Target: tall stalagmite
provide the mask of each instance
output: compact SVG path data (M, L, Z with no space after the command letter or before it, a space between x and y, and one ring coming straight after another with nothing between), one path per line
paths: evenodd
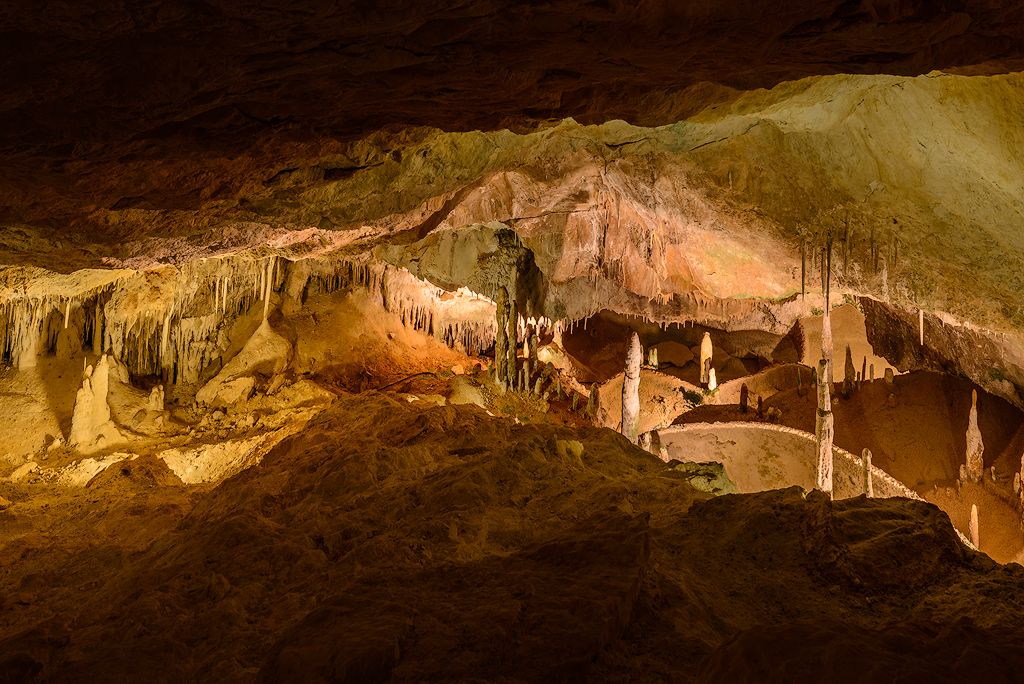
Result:
M634 331L626 357L622 393L622 414L620 430L632 443L637 443L637 434L640 406L639 396L640 370L642 359L642 351L638 335Z
M829 362L823 358L819 363L819 371L817 375L818 403L816 426L816 432L818 459L816 487L831 496L833 487L833 446L834 428L833 415L831 410L830 389L828 381L829 371Z
M496 329L494 355L495 361L495 381L500 387L505 388L509 385L508 378L507 362L509 341L507 335L508 303L508 293L506 287L500 287L496 299Z
M966 466L968 477L975 482L981 481L984 473L984 462L983 457L984 445L978 424L977 399L977 391L972 389L972 403L970 411L968 428L966 434Z
M510 386L514 384L517 372L518 321L519 323L517 304L514 297L509 297L509 301L508 305L509 309L508 318L506 322L507 338L507 363L508 383Z

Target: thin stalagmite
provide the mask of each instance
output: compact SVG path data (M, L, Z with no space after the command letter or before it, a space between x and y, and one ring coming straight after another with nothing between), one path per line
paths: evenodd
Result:
M640 410L639 390L640 382L640 370L642 359L642 352L638 334L633 332L626 356L622 392L622 407L620 432L632 442L637 444L637 433Z
M816 425L816 440L818 457L816 487L831 496L833 488L833 453L834 421L831 406L828 378L828 362L825 358L819 362L818 382L817 391L818 401Z

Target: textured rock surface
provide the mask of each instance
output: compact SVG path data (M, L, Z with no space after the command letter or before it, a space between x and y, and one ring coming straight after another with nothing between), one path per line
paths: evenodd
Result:
M125 461L97 476L85 493L66 491L46 500L30 498L22 485L0 484L0 494L14 503L3 515L0 585L10 597L0 631L0 665L14 679L280 680L285 672L307 681L383 679L551 679L720 681L722 672L739 681L793 681L797 659L830 677L864 671L863 681L895 681L910 674L944 682L969 680L976 652L991 671L1014 672L1021 668L1024 595L1020 566L999 566L960 545L945 515L921 501L853 499L834 503L793 489L712 499L688 486L675 471L608 430L513 425L470 407L421 408L373 394L344 398L300 435L283 441L259 464L211 490L181 487L160 461ZM560 440L581 442L583 453L557 447Z

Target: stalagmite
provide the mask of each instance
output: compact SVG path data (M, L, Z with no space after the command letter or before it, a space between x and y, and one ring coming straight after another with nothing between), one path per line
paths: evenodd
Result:
M531 368L536 368L538 363L538 356L539 338L536 327L532 327L529 332L527 343L528 347L526 356L527 356L531 363Z
M861 383L867 379L867 356L863 356L862 368L859 375L859 379Z
M163 384L153 387L149 397L147 408L150 411L163 411L165 406L165 392Z
M109 361L107 356L103 355L94 367L86 367L82 385L76 396L69 439L69 444L84 451L102 447L105 442L109 443L120 438L120 433L111 421L111 414L107 399L109 384Z
M884 375L884 380L887 385L894 385L894 374L892 368L886 367Z
M1020 472L1015 472L1013 480L1013 488L1014 494L1019 496L1021 491L1021 476Z
M869 498L873 498L873 483L871 470L872 466L872 454L870 450L866 448L862 450L863 472L863 482L865 495Z
M856 372L853 360L851 347L847 344L845 362L843 388L844 398L848 397L851 393L853 389L856 375Z
M827 380L830 384L834 382L833 373L833 343L831 321L830 315L827 304L822 321L821 348L821 358L828 361L827 367L828 371Z
M590 392L588 399L587 410L587 415L592 419L596 419L600 410L600 396L598 383L595 382L591 385Z
M872 383L875 379L875 368L873 363L869 365L869 379Z
M702 339L700 347L700 372L701 370L700 380L701 384L706 385L708 381L711 360L713 355L713 349L711 337L709 333L705 332Z
M640 403L639 398L640 368L642 360L642 352L638 335L634 331L626 357L622 393L622 414L620 432L628 438L631 442L636 443L639 418Z
M268 260L264 277L263 304L263 319L265 320L269 317L270 303L270 296L273 288L274 272L276 261L276 257L272 257Z
M923 348L924 342L924 313L923 309L919 309L919 343Z
M648 365L654 369L658 370L659 366L658 351L656 347L653 346L648 349Z
M717 389L717 381L716 372L714 368L710 368L708 376L708 390L713 391Z
M496 299L496 331L494 352L495 364L495 383L504 390L509 386L507 369L508 359L508 339L507 335L508 301L508 293L506 287L500 287Z
M818 404L816 426L816 433L818 457L817 476L817 487L831 496L833 485L833 447L834 427L828 380L828 362L825 358L819 361Z
M984 446L982 436L978 425L977 396L976 390L972 390L972 402L969 417L969 422L966 434L966 465L968 477L975 482L980 482L984 473L984 462L983 458Z
M972 504L970 513L969 534L971 541L975 548L980 550L980 541L979 522L978 509L976 504Z
M739 405L741 413L747 413L749 409L749 392L748 388L746 384L742 384L740 391L740 401Z
M759 420L764 418L763 399L762 395L758 395L757 400L757 407L756 416Z
M509 297L508 312L509 310L508 318L506 322L508 343L507 350L507 365L509 376L509 384L511 385L516 377L517 367L518 328L519 320L517 305L516 301L514 297Z

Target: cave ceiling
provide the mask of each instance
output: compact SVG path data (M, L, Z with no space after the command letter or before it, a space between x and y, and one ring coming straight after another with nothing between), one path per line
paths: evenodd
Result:
M620 119L642 126L671 124L742 91L816 75L841 74L919 75L938 69L950 72L996 74L1019 69L1024 51L1024 7L1018 3L939 0L882 0L810 2L621 2L616 0L535 2L344 2L338 3L142 1L101 2L9 3L0 16L0 221L23 229L4 238L8 259L36 260L34 240L113 245L146 234L147 228L131 221L110 221L107 212L128 209L199 212L212 202L239 202L256 185L375 132L421 126L451 131L510 129L522 132L569 116L588 124ZM65 270L96 261L86 250L66 257ZM160 232L189 232L157 221ZM232 216L244 218L244 202Z

